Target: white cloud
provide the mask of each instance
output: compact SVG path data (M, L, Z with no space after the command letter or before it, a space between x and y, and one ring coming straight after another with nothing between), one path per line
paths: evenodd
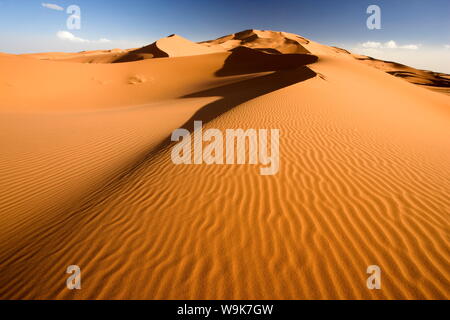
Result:
M59 11L64 11L64 8L56 4L48 3L42 3L41 5L46 8Z
M404 45L399 48L403 49L416 50L420 49L419 48L419 45L409 44L411 45Z
M357 47L352 50L356 53L373 57L379 56L383 54L383 51L379 49L375 48L365 48Z
M57 34L57 36L59 39L73 42L89 42L89 40L77 37L71 33L67 31L58 31Z
M363 42L362 47L367 48L381 48L381 45L383 45L379 42L368 41L364 43Z
M395 41L391 40L387 42L386 42L383 47L386 48L393 49L397 48L397 45Z
M66 31L58 31L57 34L56 34L59 39L66 41L74 42L79 43L109 43L112 41L111 40L104 38L102 38L98 40L90 40L81 38L76 36L70 32Z
M390 40L390 41L383 43L379 42L369 41L366 42L361 44L362 47L368 49L398 49L417 50L419 47L419 45L412 44L404 45L399 46L394 40Z
M450 45L444 45L445 49L450 49Z

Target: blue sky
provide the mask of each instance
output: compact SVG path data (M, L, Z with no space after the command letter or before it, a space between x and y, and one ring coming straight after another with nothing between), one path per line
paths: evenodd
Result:
M14 53L50 51L76 51L96 49L136 47L150 43L159 38L175 33L194 41L207 40L250 28L292 32L325 44L343 47L347 49L381 58L390 58L419 67L433 69L439 68L450 73L450 43L450 0L388 0L384 1L370 0L280 0L276 1L260 0L229 0L225 1L203 0L178 1L164 0L130 0L126 1L104 0L0 0L0 51ZM65 9L73 3L81 8L81 30L67 30ZM366 9L372 3L381 7L381 30L369 30L366 26ZM54 4L64 9L58 11L41 5L44 3ZM387 45L388 41L395 41L395 46ZM66 36L69 31L73 38Z

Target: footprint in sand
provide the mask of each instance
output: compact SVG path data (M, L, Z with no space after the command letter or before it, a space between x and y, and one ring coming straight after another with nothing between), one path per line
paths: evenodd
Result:
M132 84L132 85L144 83L148 81L146 77L142 75L134 75L128 79L128 84Z

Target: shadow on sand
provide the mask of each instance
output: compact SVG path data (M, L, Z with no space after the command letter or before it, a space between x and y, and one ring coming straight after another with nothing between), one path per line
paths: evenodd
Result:
M236 48L244 50L234 50L232 54L227 58L222 68L216 72L216 76L244 75L243 74L267 72L268 71L276 71L270 74L202 91L184 96L182 98L214 97L221 96L222 98L206 105L200 109L181 127L192 132L194 125L194 121L201 121L205 124L237 106L252 99L306 80L315 77L317 74L305 65L317 62L317 57L312 55L302 54L293 54L273 55L246 48ZM168 137L153 149L148 156L155 154L172 143L170 137Z
M291 54L269 53L266 51L269 50L278 51L274 49L253 49L245 47L238 47L232 50L232 54L227 58L222 68L216 72L216 76L229 76L254 73L292 69L298 68L318 61L318 57L310 54Z

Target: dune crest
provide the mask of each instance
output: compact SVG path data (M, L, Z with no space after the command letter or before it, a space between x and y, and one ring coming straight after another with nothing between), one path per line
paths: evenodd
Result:
M200 55L220 52L224 52L225 50L217 48L211 48L200 45L175 34L174 34L164 38L160 39L150 45L134 50L130 51L122 57L114 62L127 62L152 58L174 57L189 56Z
M283 32L257 30L251 29L252 30L247 30L213 40L203 42L199 43L210 48L214 48L221 47L227 50L230 50L240 46L247 47L271 53L285 54L292 53L299 53L303 54L310 53L305 47L304 44L308 44L309 40L296 35Z

